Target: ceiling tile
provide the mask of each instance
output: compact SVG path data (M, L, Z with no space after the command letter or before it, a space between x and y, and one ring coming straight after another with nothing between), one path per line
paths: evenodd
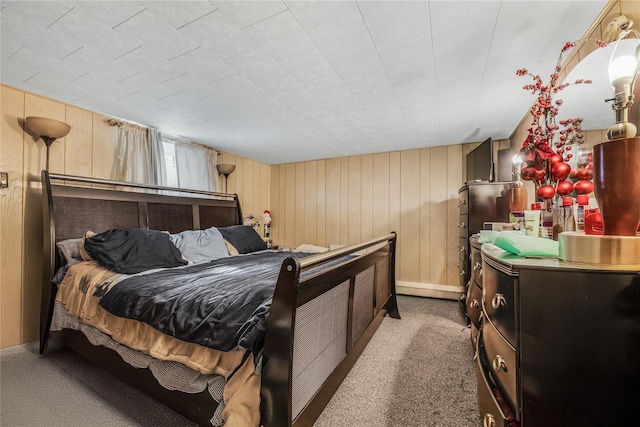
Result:
M145 10L123 23L115 27L115 31L145 47L151 51L164 58L169 59L176 57L198 48L196 43L150 12ZM163 43L158 43L158 40L163 40Z
M255 83L264 80L278 77L282 77L287 75L286 71L261 49L258 48L233 57L226 60L225 63L236 71Z
M309 29L314 27L331 21L346 15L357 12L358 8L355 1L284 1L289 9L304 28Z
M231 57L251 50L257 47L247 36L220 11L216 10L182 27L179 31L190 38L197 43L204 49L209 51L216 55L219 59L223 60Z
M89 46L101 51L105 55L111 58L115 58L133 50L140 46L140 44L121 35L85 14L74 9L50 26L51 29L83 45Z
M236 71L220 60L216 56L201 48L197 48L184 54L170 60L170 64L183 70L188 71L195 77L203 83L214 81L237 73Z
M212 1L224 14L229 19L237 26L242 29L267 19L287 9L287 7L280 1L272 1Z
M145 9L137 1L123 0L116 0L118 1L108 0L104 1L100 0L93 0L89 1L83 0L77 1L69 0L65 0L65 2L87 15L109 27L113 28L129 19Z
M211 2L207 1L139 1L137 2L149 11L174 28L179 28L217 9Z
M169 61L159 56L143 47L141 47L116 59L115 63L153 75L156 81L165 81L181 75L190 70L185 70L180 64ZM143 68L139 64L144 64Z
M33 24L37 24L46 28L72 9L72 7L61 1L12 1L2 0L2 13L9 12L20 17L30 24L28 29L33 30Z
M307 34L289 11L286 11L252 25L244 29L245 33L269 55L276 61L289 56L315 48L315 46Z

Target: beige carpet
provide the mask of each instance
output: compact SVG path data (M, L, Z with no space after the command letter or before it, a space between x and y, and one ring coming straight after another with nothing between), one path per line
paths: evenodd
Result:
M478 426L476 389L469 329L465 327L456 302L424 298L400 296L398 301L402 320L386 318L365 351L316 423L316 427L349 427L432 426L453 427ZM23 426L192 426L184 418L65 349L61 349L43 358L39 357L34 344L0 351L0 427Z

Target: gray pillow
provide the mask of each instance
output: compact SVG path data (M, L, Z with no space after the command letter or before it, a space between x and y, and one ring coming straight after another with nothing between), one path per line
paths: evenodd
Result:
M83 261L82 257L80 253L79 246L82 239L80 237L75 239L69 239L57 242L56 245L59 251L63 256L66 261L66 264L71 265Z
M171 241L180 251L185 258L196 264L201 263L208 262L212 260L229 256L223 237L219 231L214 227L203 230L189 230L179 233L170 235Z

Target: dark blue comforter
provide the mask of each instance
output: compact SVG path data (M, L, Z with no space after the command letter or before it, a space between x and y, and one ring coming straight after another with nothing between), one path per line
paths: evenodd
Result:
M144 322L164 333L181 340L224 351L240 348L247 349L257 354L263 346L266 325L278 274L284 259L291 256L304 257L309 253L263 252L248 255L225 258L202 264L164 270L144 275L129 277L117 284L102 297L99 305L114 315Z

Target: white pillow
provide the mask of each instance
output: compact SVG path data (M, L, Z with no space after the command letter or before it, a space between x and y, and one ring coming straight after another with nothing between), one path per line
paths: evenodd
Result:
M326 252L330 249L329 248L307 244L302 244L292 250L295 252L320 253Z
M171 241L180 251L186 259L196 264L201 263L208 262L212 260L229 256L223 237L217 228L213 227L204 230L189 230L179 233L170 235Z

